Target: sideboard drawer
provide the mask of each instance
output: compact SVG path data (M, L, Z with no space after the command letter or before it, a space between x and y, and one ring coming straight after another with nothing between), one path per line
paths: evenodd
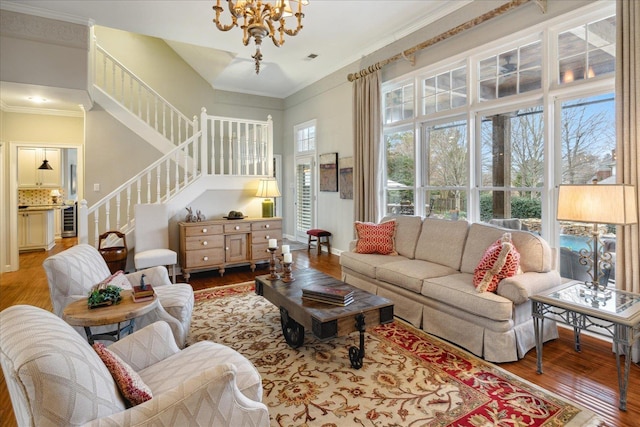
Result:
M251 230L255 232L256 231L264 230L281 229L282 220L268 220L266 221L257 221L252 223L251 226Z
M184 227L184 232L186 237L207 235L222 234L223 232L223 225L217 225L203 224L201 225L191 225Z
M257 244L253 244L252 247L252 251L251 255L253 260L259 260L268 259L271 257L270 252L266 249L268 249L268 242L264 242L264 243Z
M224 236L220 234L217 235L201 235L189 237L185 238L185 250L189 251L194 250L198 250L212 248L224 248Z
M247 222L239 222L235 223L229 224L224 224L224 232L226 233L243 232L250 232L251 230L251 223Z
M263 243L268 244L268 239L276 239L280 241L282 240L282 230L278 229L274 229L272 230L256 231L252 232L252 244L258 244Z
M224 248L220 247L221 248L215 248L189 251L185 253L187 268L193 269L202 267L206 267L224 264L225 260L225 253Z

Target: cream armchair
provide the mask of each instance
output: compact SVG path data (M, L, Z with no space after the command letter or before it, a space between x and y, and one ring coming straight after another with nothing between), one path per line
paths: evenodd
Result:
M11 399L18 426L150 426L269 426L268 408L261 403L262 395L261 377L251 362L231 348L208 341L201 341L183 350L178 349L168 324L164 322L156 322L107 347L135 370L151 391L153 398L128 409L108 369L93 348L64 321L50 312L33 306L15 305L0 312L0 361Z
M46 272L54 313L61 318L64 309L68 304L78 299L87 297L90 290L93 286L108 278L111 274L109 268L97 249L87 244L79 244L48 258L44 261L43 266ZM145 315L135 319L135 327L138 329L159 320L165 321L171 326L178 347L184 347L189 330L194 302L193 290L189 284L172 284L165 267L154 267L126 275L129 283L122 287L139 284L141 275L145 274L145 282L152 284L160 302L159 308ZM115 324L107 327L95 328L94 334L116 329ZM78 332L85 336L84 329L77 327Z

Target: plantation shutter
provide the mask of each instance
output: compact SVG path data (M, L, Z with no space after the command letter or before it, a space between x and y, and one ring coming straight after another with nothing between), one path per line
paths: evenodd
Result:
M296 187L297 201L297 230L299 234L303 234L312 227L312 186L311 165L308 163L297 164L297 171L296 175L297 179Z

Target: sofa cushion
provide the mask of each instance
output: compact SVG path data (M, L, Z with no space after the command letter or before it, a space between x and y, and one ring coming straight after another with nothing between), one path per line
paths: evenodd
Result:
M423 222L421 232L417 244L415 254L415 258L447 266L455 270L459 270L463 251L469 226L468 222L463 220L457 221L444 220L440 219L425 218ZM483 251L490 245L484 245Z
M362 254L354 252L345 252L341 252L340 261L341 266L353 270L372 279L376 279L376 268L387 263L396 262L403 260L407 260L407 258L400 256L394 256L375 254Z
M501 280L508 277L514 276L518 272L520 255L511 242L511 233L505 233L500 240L497 241L486 250L484 255L474 272L473 284L479 292L495 292Z
M396 215L394 216L387 216L382 219L382 222L390 220L395 220L396 224L395 247L398 254L411 259L415 257L415 252L418 236L420 235L423 219L419 216Z
M547 242L540 236L527 231L510 230L481 223L474 223L470 226L464 249L460 271L464 273L473 273L476 267L482 258L486 249L506 232L510 232L512 236L512 242L520 254L520 267L523 272L547 272L552 270L552 252Z
M404 260L400 261L387 263L376 268L376 278L381 281L387 282L414 292L420 293L425 278L437 277L457 273L457 271L449 267L421 260Z
M508 321L512 319L513 308L513 304L510 300L491 292L478 293L472 283L473 278L472 274L464 273L460 273L447 276L433 278L425 280L422 289L421 294L434 300L444 303L475 315L498 321ZM427 322L430 320L425 318L422 322Z
M144 383L139 375L125 362L118 356L105 347L104 344L98 342L92 346L110 372L120 391L124 398L128 401L131 406L135 406L152 398L152 393L148 386Z
M367 254L376 253L384 255L397 255L395 248L395 240L396 222L393 220L377 224L366 222L355 221L355 225L357 236L355 252Z

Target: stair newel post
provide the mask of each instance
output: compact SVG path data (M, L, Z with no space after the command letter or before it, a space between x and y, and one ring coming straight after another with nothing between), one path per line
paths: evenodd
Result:
M166 162L166 190L165 195L167 201L170 199L171 187L170 188L171 170L171 159L167 158ZM177 165L179 165L177 156L177 152L175 157L176 166L175 171L176 169L175 178L175 186L176 194L179 190L179 176L178 169Z
M82 199L79 205L77 221L78 221L78 243L83 244L88 244L88 210L87 201L84 199Z
M161 164L158 164L156 168L156 203L159 203L161 199L162 195L161 194Z
M198 151L198 147L201 154L200 159L200 169L203 175L208 175L209 173L207 168L208 150L208 130L209 128L206 108L202 107L201 110L201 117L199 127L200 125L201 134L199 140L198 146L194 146L194 151ZM194 121L194 132L197 132L198 128L198 123ZM194 173L196 167L194 162ZM212 163L212 169L214 166Z
M192 179L195 179L197 176L198 166L200 157L199 156L199 144L197 139L193 138L191 143L192 161L193 168L192 173ZM197 116L194 115L193 120L193 133L190 137L194 137L196 132L199 130L199 122ZM205 137L202 134L201 139ZM185 167L185 172L187 169Z

